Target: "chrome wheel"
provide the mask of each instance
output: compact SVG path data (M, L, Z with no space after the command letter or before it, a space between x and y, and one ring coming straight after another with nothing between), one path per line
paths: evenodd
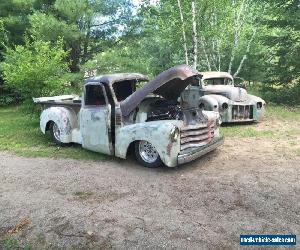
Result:
M56 140L60 142L61 141L60 138L60 131L56 123L54 123L53 126L53 135Z
M150 143L146 141L140 141L139 144L139 154L140 156L143 160L144 161L148 163L154 163L159 157L159 155L154 146Z

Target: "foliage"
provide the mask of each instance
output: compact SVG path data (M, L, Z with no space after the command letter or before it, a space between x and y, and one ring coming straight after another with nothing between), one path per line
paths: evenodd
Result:
M292 106L295 105L299 105L300 103L300 81L299 83L294 85L290 86L288 84L285 86L280 86L274 87L266 85L263 85L260 89L260 94L265 100L269 102L273 102L279 104L287 104Z
M185 42L187 50L189 64L192 65L194 56L193 46L195 41L192 28L191 0L185 0L135 1L129 0L6 0L0 2L0 63L5 59L4 54L8 55L18 48L29 48L25 37L35 37L35 41L46 42L52 49L60 43L60 48L67 52L66 56L62 56L61 61L64 66L62 71L66 72L65 65L69 68L69 74L58 74L54 68L53 72L54 76L53 89L57 87L58 76L66 79L60 82L70 82L71 86L76 88L84 75L97 70L99 74L111 72L137 71L153 76L166 69L175 65L185 63ZM227 71L231 73L239 80L253 82L261 87L260 91L266 99L274 102L292 104L299 104L300 68L300 9L298 0L287 1L283 0L226 0L216 1L194 0L196 9L197 42L198 46L197 59L197 67L198 71L214 70ZM0 89L3 88L3 72L0 71ZM182 9L183 21L180 15L178 1ZM12 93L2 92L0 96ZM24 57L24 64L28 61ZM27 86L27 81L22 83Z
M2 95L4 94L0 95L0 106L12 105L13 104L17 103L17 100L16 96L9 94Z
M63 37L65 49L70 50L68 59L71 72L79 72L81 64L92 58L94 54L103 51L103 47L108 46L108 42L113 42L112 37L117 30L117 27L121 25L130 15L129 1L125 0L120 1L118 0L95 1L81 0L55 0L52 5L47 8L47 11L37 11L29 16L30 27L29 32L40 39L55 42L59 37Z
M19 91L23 99L29 99L32 97L36 97L45 95L58 94L64 91L65 86L64 75L68 71L67 64L63 61L67 54L62 47L62 40L58 41L55 45L51 46L49 42L45 42L38 40L31 42L27 40L25 45L19 45L14 48L16 49L8 49L5 55L5 61L2 65L4 78L7 86L12 87Z
M262 81L265 83L261 89L266 99L278 103L283 103L292 105L296 104L300 104L300 22L300 8L299 1L295 0L290 1L276 0L272 0L267 3L268 8L270 11L264 16L263 23L267 32L261 37L263 46L263 53L259 56L263 59L260 60L263 67L264 72Z

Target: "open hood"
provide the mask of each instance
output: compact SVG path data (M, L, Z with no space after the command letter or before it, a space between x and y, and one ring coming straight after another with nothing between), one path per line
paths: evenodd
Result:
M123 116L129 115L143 100L148 94L153 93L160 95L165 98L171 100L177 100L181 93L188 85L193 84L197 84L202 75L198 72L186 65L180 65L169 69L159 74L157 77L150 81L142 87L138 89L124 100L120 104L121 109Z

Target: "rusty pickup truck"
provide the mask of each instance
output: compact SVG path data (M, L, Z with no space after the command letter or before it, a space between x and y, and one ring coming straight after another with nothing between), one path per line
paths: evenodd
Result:
M225 72L217 72L212 71L208 72L201 72L202 76L202 84L200 102L200 106L206 110L219 111L221 118L223 123L229 123L252 122L260 121L263 117L265 112L265 101L259 97L252 95L247 93L246 89L239 87L234 85L234 79L229 73Z
M138 162L147 167L157 167L163 164L169 167L173 167L193 160L215 149L223 143L223 138L219 133L220 118L218 112L210 111L204 111L199 108L199 84L201 80L201 74L184 65L171 68L163 72L150 81L143 74L129 73L103 75L85 80L82 97L72 95L68 96L46 97L34 98L34 102L42 105L42 111L40 119L40 128L43 133L49 132L54 142L60 145L71 143L81 144L83 148L97 152L116 156L125 159L130 150L134 152Z

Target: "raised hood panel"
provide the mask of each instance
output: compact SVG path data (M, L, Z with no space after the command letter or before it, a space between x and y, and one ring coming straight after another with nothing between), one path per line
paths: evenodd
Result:
M233 101L240 102L246 101L247 99L247 92L245 89L228 85L209 85L207 86L203 86L204 95L205 94L217 94L222 95Z
M125 100L120 103L122 114L125 116L129 115L145 98L148 94L153 93L160 95L165 98L170 100L176 100L180 95L183 90L190 84L196 82L201 75L199 72L195 71L186 65L180 65L169 69L159 74L157 77L150 81L142 87L136 90L132 95L128 96Z

